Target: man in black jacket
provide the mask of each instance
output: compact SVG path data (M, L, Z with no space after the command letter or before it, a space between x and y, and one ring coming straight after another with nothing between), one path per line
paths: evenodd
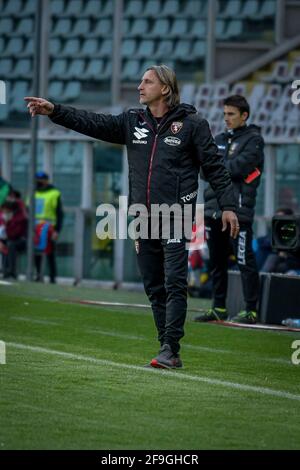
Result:
M38 114L48 115L53 122L95 138L114 143L126 145L128 151L130 204L144 205L150 212L155 204L165 204L169 206L178 203L182 208L186 203L195 206L198 186L198 175L200 167L215 190L220 206L223 211L222 219L224 231L229 224L231 236L236 237L238 232L238 219L233 211L236 209L230 177L219 156L207 122L200 118L194 107L180 103L177 81L174 72L165 65L149 67L144 74L138 88L140 95L140 103L148 108L131 109L116 116L97 114L59 105L55 105L41 98L27 97L28 106L31 116ZM136 242L138 261L146 292L151 303L161 348L159 354L150 363L151 367L172 368L183 367L179 354L179 340L183 337L187 303L187 262L188 252L184 235L164 238L160 231L159 238L139 238Z
M257 323L257 304L259 289L259 278L254 254L252 248L252 228L257 192L263 167L264 156L263 152L264 142L258 127L254 125L245 125L250 113L249 104L243 96L233 95L224 100L224 115L227 131L216 136L216 142L232 179L240 229L238 239L230 240L228 231L222 232L221 213L215 192L209 185L204 194L205 210L205 223L206 235L210 256L210 266L213 284L213 301L212 308L205 313L195 317L195 321L204 321L223 320L227 318L226 303L228 273L227 275L229 254L233 251L241 274L242 286L246 308L230 320L245 323Z

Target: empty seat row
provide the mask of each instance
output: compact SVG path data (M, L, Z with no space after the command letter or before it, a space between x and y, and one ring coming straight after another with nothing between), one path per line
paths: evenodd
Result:
M238 18L263 19L268 17L275 16L276 10L276 0L218 0L218 17L223 18Z
M50 0L50 11L53 16L67 16L81 18L86 16L89 17L99 17L108 16L113 14L114 6L114 2L110 0Z
M121 56L125 58L130 57L140 58L147 57L161 58L168 57L175 60L181 58L188 61L205 56L205 42L201 40L165 40L155 41L151 39L147 39L140 41L132 39L125 39L121 45ZM88 39L82 42L78 39L69 39L64 44L58 39L52 39L50 42L49 52L51 57L67 58L71 58L75 56L79 58L89 57L102 58L112 56L113 47L113 43L112 39L106 39L102 40L94 39Z

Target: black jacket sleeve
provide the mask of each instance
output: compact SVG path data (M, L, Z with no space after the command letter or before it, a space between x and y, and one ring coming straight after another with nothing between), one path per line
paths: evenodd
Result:
M62 228L64 215L63 210L61 198L61 196L60 196L57 201L56 216L57 220L56 221L55 230L58 232L60 232Z
M193 135L193 140L198 161L205 179L209 182L215 193L220 207L223 210L230 210L234 211L237 209L230 176L225 166L222 158L218 153L218 148L215 143L213 138L207 120L201 120L194 126Z
M55 104L54 109L49 118L56 124L58 124L75 131L94 138L105 141L118 144L125 144L125 122L126 114L124 113L115 116L111 115L99 114L76 109L72 107L56 104Z
M264 141L260 135L256 135L251 137L245 145L241 152L232 158L226 160L225 164L233 180L234 179L243 179L243 180L257 168L261 170L263 165L264 155L263 151L264 149Z

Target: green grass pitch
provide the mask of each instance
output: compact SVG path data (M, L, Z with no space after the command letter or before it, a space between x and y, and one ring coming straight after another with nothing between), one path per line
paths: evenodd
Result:
M151 311L147 309L85 306L66 301L73 299L91 299L120 302L147 303L145 294L94 289L20 283L10 286L0 286L0 339L6 343L6 364L0 364L0 449L175 449L299 449L300 395L300 365L291 364L292 342L300 337L299 333L247 330L191 322L193 313L189 312L181 352L185 368L178 371L151 370L144 367L157 352L158 346ZM190 299L189 307L206 307L210 302Z

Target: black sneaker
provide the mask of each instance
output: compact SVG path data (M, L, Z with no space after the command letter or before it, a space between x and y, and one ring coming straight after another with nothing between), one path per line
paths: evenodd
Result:
M238 313L238 314L230 319L231 322L241 323L248 324L256 324L257 320L257 312L253 310L249 311L245 310Z
M150 365L155 368L165 368L167 369L182 368L183 366L182 362L179 355L178 354L174 354L169 344L164 344L160 350L158 355L156 358L152 359Z
M224 308L219 308L215 307L210 309L206 312L195 317L194 318L193 320L199 322L204 322L215 321L226 320L227 318L227 310Z

